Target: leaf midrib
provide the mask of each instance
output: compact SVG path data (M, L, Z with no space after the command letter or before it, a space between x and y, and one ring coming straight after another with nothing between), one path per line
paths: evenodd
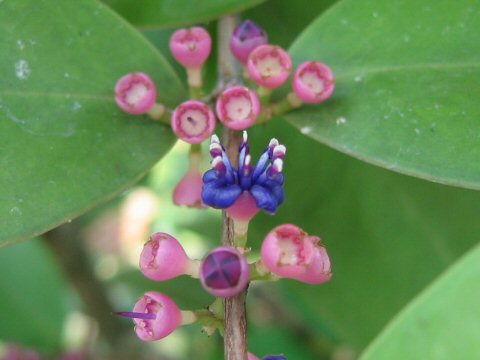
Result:
M402 65L392 65L377 67L370 67L366 66L364 67L350 68L345 72L340 72L334 77L337 79L351 78L358 75L363 76L374 74L407 71L434 70L463 69L476 68L480 68L480 61L478 62L471 62L449 63L425 63Z

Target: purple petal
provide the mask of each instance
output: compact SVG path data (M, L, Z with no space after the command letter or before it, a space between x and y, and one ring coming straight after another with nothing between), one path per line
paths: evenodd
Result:
M229 207L233 204L243 191L238 185L232 184L226 184L221 181L211 181L213 182L204 183L202 190L202 199L205 204L212 207L217 208L224 209Z
M272 189L259 185L255 185L251 188L250 192L255 199L257 207L264 210L269 213L273 214L276 210L279 204L279 198L281 192L282 200L283 202L283 190L280 186L280 193L278 189L276 189L273 192Z

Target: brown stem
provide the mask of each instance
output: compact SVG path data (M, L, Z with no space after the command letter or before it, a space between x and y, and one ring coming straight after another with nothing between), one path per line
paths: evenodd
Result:
M246 313L245 302L247 289L235 297L224 299L225 320L224 325L224 356L226 360L247 360L246 317ZM230 52L229 47L229 39L234 29L238 22L238 18L233 16L227 16L220 19L219 24L219 57L218 61L219 67L219 80L217 85L217 89L223 89L229 86L241 83L241 73L238 64ZM223 138L227 154L233 166L237 166L238 149L241 139L240 133L224 127ZM222 244L228 246L234 246L234 240L233 221L227 216L225 211L223 211L222 238Z

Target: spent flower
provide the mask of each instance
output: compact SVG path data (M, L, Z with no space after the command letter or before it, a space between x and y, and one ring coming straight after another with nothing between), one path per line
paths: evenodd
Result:
M200 279L202 284L206 291L217 297L225 298L234 296L244 290L249 280L249 267L246 259L244 255L234 248L222 246L214 249L208 254L203 261L200 268Z
M281 277L290 278L303 282L313 284L320 284L327 281L331 278L331 268L329 256L319 237L309 235L297 226L289 224L284 224L275 228L267 234L262 244L261 251L261 260L264 266L273 273Z

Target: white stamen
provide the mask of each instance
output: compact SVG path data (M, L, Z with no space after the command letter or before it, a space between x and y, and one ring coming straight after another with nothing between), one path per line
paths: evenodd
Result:
M217 135L215 134L214 133L211 137L211 142L212 144L214 143L218 143L219 145L220 141Z
M324 88L324 83L323 79L320 78L316 72L310 71L306 72L300 76L302 83L312 90L315 94L320 94L323 92Z
M258 70L262 76L263 77L268 77L277 75L285 71L284 67L281 62L279 58L280 57L269 56L267 56L257 61L256 65L257 65Z
M286 154L286 147L283 145L276 145L273 150L273 154L274 156L279 154L284 155Z
M245 142L245 144L248 140L248 136L247 131L244 130L243 133L243 142Z
M247 166L249 166L251 162L251 155L249 154L247 155L246 155L244 164Z
M213 168L214 168L219 164L223 162L223 161L221 156L218 156L214 158L211 163L212 167Z
M134 84L131 88L126 94L125 100L129 105L134 106L138 104L146 95L148 91L148 89L146 85L142 83L136 83L138 84Z
M277 139L276 138L272 138L269 143L269 147L275 146L279 145L279 143Z
M229 119L233 121L242 121L246 119L251 115L252 109L252 102L248 94L242 94L237 96L236 96L229 99L225 106L227 113Z
M209 147L209 149L210 151L215 150L220 150L221 152L222 148L221 145L218 143L212 142Z
M278 158L274 160L273 165L274 169L278 172L282 172L283 168L283 160L279 158Z

